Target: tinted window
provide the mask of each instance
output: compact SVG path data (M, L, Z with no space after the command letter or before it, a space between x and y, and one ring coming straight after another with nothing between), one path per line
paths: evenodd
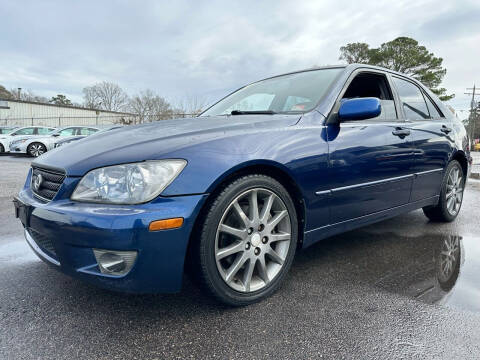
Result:
M430 117L434 119L443 117L443 115L439 113L439 112L436 107L428 97L429 96L424 96L427 104L430 115Z
M410 82L399 78L394 77L393 79L400 97L406 117L407 119L414 120L420 120L429 118L429 113L423 96L421 90L417 86Z
M37 134L42 135L46 135L50 133L51 131L51 129L49 128L37 128Z
M80 131L79 135L88 135L86 136L93 134L98 131L98 129L90 128L81 128Z
M33 128L27 128L21 129L13 133L12 135L33 135L35 130L35 128L31 127Z

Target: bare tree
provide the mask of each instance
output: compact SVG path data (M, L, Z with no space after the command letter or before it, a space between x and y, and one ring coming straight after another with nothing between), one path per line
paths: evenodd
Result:
M138 115L138 122L145 122L157 120L161 120L170 119L174 117L173 110L169 102L168 102L162 97L158 95L151 90L147 89L134 96L130 99L129 106L129 110L134 113Z
M129 97L123 89L117 84L106 82L98 83L92 86L86 87L83 90L85 107L92 108L102 109L110 111L124 111L128 103Z
M188 95L183 98L180 101L176 102L175 108L175 112L183 115L184 116L194 116L199 114L207 108L208 102L205 98L200 96L194 95Z
M44 103L48 103L49 99L45 97L37 95L31 90L11 89L10 92L13 98L13 99L18 100L36 102Z

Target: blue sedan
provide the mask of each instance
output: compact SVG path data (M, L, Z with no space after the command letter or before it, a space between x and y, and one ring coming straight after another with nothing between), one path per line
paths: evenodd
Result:
M281 285L291 265L296 251L327 237L421 208L431 221L453 221L459 213L471 162L466 132L463 126L430 90L412 78L381 68L362 65L350 65L319 68L280 75L250 84L225 97L196 118L164 121L117 129L70 144L66 152L61 148L48 152L33 162L24 187L14 201L16 213L24 226L26 241L40 258L64 273L109 289L128 292L174 292L180 289L184 271L187 267L207 292L228 305L246 305L269 296Z

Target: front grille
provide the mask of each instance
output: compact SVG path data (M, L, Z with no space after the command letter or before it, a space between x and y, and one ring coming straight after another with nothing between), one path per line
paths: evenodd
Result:
M50 238L46 236L31 228L27 228L27 230L37 245L44 251L55 257L56 257L56 252L53 243Z
M65 178L65 173L58 171L44 169L36 167L32 167L32 180L31 184L32 192L39 197L44 200L48 201L53 199L57 193L61 186Z

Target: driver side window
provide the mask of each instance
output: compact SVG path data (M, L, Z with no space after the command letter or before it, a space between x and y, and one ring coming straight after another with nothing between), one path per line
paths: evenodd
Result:
M378 73L359 73L352 81L349 85L341 101L349 99L370 97L379 98L381 105L381 112L379 116L371 119L378 120L396 119L398 118L393 97L392 92L388 83L386 76Z

